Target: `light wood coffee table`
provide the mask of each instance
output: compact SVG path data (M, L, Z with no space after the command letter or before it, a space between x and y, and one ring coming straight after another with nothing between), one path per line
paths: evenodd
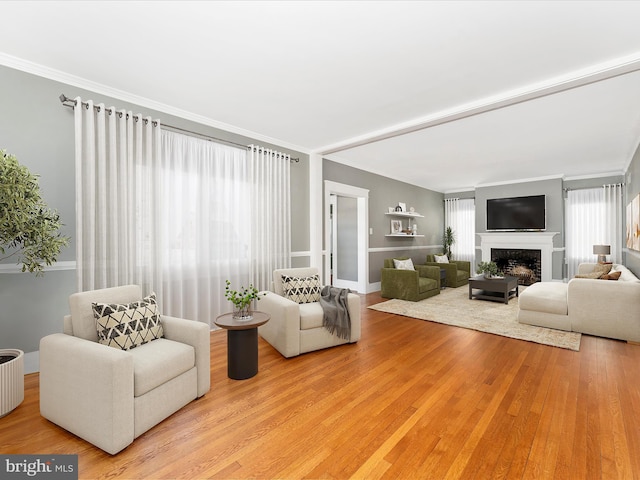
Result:
M511 297L518 297L518 278L513 276L505 276L501 278L496 278L488 279L481 275L469 279L468 283L469 287L469 299L477 298L478 299L503 302L507 305ZM474 289L479 290L478 292L473 292Z

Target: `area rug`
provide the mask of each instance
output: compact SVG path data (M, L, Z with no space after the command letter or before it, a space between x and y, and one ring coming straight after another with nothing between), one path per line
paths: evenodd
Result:
M581 338L581 334L576 332L568 332L524 324L517 322L518 298L512 298L507 304L476 299L468 300L468 286L462 286L458 288L445 288L439 295L417 302L394 299L373 305L368 308L384 312L465 328L572 350L579 351Z

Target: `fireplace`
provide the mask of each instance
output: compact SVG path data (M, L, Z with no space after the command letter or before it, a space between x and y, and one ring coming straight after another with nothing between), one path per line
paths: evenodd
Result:
M491 260L497 264L499 270L505 274L517 277L519 285L531 285L541 280L541 250L537 249L521 249L491 248Z
M524 250L529 251L540 251L539 267L535 267L534 274L538 281L542 281L547 282L552 280L553 266L553 252L554 254L553 238L559 232L487 232L485 233L478 233L480 240L480 246L482 253L481 260L487 262L492 260L492 250L497 250L502 249L510 251ZM522 268L515 271L524 271Z

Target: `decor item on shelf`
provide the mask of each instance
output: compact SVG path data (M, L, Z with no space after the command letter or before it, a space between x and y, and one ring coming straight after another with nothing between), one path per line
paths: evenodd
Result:
M391 234L398 234L402 233L402 224L401 220L391 220Z
M593 245L593 254L597 255L598 257L598 263L606 263L606 256L611 254L611 249L610 245Z
M406 213L407 211L406 203L400 202L399 201L397 208L396 206L396 211L397 211L401 212ZM399 208L400 210L397 209Z
M24 399L24 352L16 349L0 349L0 385L2 385L2 393L0 396L0 418L8 414L21 404Z
M483 274L485 278L489 279L491 278L498 277L498 268L495 262L489 261L491 262L482 262L478 263L476 273Z
M235 306L233 318L240 321L248 321L252 319L251 311L250 307L253 300L260 301L260 296L264 296L265 294L260 295L257 289L252 284L247 288L241 287L241 291L231 290L230 286L231 284L229 280L226 280L225 297Z
M455 233L449 225L445 230L443 237L444 252L449 259L453 259L451 247L455 242Z
M22 263L22 271L34 273L38 276L43 274L44 264L49 265L55 262L62 247L68 245L68 238L61 235L59 231L61 225L58 213L49 209L41 197L37 177L30 172L27 167L20 165L15 156L0 150L0 255L5 255L1 260L17 255L18 263Z

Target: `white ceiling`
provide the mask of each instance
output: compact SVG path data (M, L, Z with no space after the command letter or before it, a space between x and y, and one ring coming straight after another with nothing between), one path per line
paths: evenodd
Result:
M160 110L301 151L319 153L336 161L445 193L483 185L537 178L592 176L624 173L640 140L640 2L590 1L517 2L360 1L156 2L24 2L1 1L0 62Z

